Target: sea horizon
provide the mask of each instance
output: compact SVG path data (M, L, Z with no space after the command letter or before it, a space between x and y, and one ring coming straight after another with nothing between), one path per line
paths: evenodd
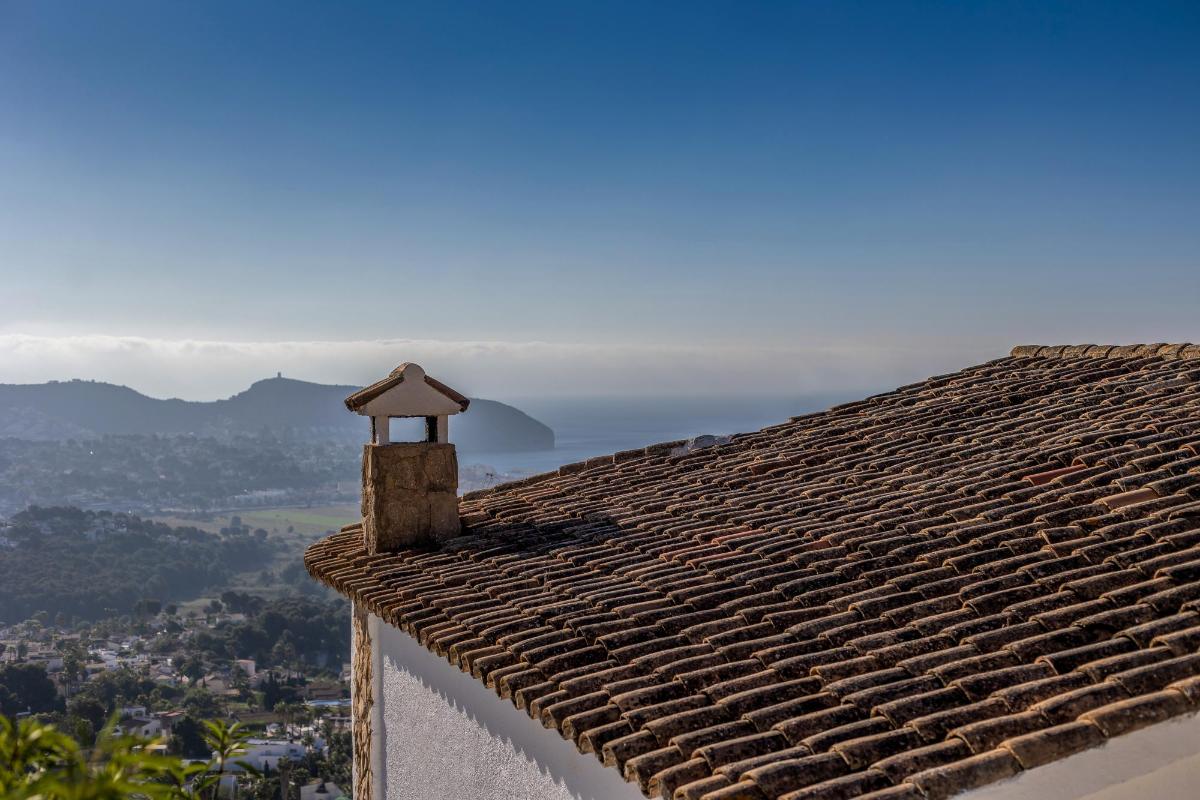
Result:
M553 470L563 465L593 457L669 441L685 440L704 435L722 436L756 431L764 427L785 422L791 417L815 412L870 393L843 391L833 391L790 396L612 397L504 398L500 401L511 405L550 427L555 432L555 447L550 450L495 452L460 449L459 460L462 467L485 466L503 474L516 477Z

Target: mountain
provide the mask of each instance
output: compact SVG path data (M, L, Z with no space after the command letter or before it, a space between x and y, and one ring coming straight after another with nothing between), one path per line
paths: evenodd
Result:
M278 377L257 381L246 390L227 399L205 402L151 398L127 387L101 382L76 380L38 384L0 384L0 437L43 440L59 440L109 434L187 434L210 435L270 431L343 440L366 441L369 421L346 410L342 400L360 387L326 385ZM550 428L516 408L493 400L473 399L467 412L451 420L451 439L465 452L529 451L554 448L554 433Z

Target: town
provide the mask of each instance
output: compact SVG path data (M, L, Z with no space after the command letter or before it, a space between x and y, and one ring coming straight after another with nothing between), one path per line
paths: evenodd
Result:
M0 521L0 690L0 716L54 725L85 748L99 747L106 735L132 736L150 741L149 750L205 763L212 757L208 724L239 725L242 753L229 765L231 788L252 791L265 800L294 800L305 787L349 787L350 732L347 726L348 603L307 580L297 550L317 532L337 527L337 518L287 511L272 528L252 527L238 514L183 527L127 514L62 506L32 507Z
M0 628L0 714L20 719L33 716L56 725L87 747L108 724L118 733L153 740L152 750L206 762L211 754L204 737L204 721L218 719L238 723L249 733L238 761L230 766L230 778L249 791L267 779L292 787L281 797L308 800L337 797L350 783L349 664L328 659L316 666L297 655L295 637L286 628L264 662L252 657L225 656L224 643L256 623L263 614L281 616L255 602L257 598L225 592L225 601L213 600L202 609L184 611L173 604L145 603L133 614L65 627L43 615ZM345 627L345 610L337 621Z

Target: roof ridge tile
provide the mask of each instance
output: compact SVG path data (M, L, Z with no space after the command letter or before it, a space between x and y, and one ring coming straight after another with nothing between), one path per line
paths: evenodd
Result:
M1010 352L1010 358L1141 358L1154 357L1168 359L1200 359L1200 344L1186 343L1169 344L1165 343L1148 344L1106 345L1087 344L1075 345L1042 345L1036 344L1016 345Z

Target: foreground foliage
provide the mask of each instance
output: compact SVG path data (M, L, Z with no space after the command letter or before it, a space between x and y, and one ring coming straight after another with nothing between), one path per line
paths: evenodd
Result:
M239 724L210 719L202 724L204 759L193 763L150 751L155 740L117 734L114 717L97 736L94 748L86 748L55 727L29 718L17 723L0 714L0 800L115 800L122 797L149 800L214 800L229 793L230 767L239 767L238 788L234 795L256 800L296 800L300 787L316 777L346 786L350 784L350 735L328 732L330 751L322 755L311 753L298 762L281 762L277 770L261 772L239 757L245 755L250 733Z
M91 752L83 750L72 738L52 727L29 719L16 723L0 716L0 799L44 798L50 800L105 800L111 798L142 797L151 800L198 800L212 796L219 777L207 763L185 764L181 759L147 752L146 747L151 741L137 737L115 735L113 725L104 729Z

